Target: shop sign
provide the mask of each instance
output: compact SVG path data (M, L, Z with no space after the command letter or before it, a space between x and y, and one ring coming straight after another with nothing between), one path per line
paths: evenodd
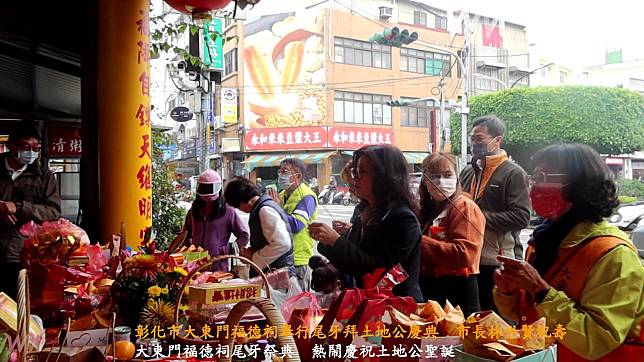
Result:
M620 166L624 164L624 163L623 159L619 158L612 158L608 157L604 159L607 165L616 165Z
M346 127L329 127L328 132L329 148L350 149L358 149L364 146L371 145L383 145L387 144L391 145L395 145L394 132L392 128Z
M324 148L327 144L327 127L317 126L315 127L275 128L251 129L246 131L245 138L245 146L246 150L280 150L305 149Z
M192 119L193 118L193 114L188 108L183 106L179 106L172 109L170 115L171 119L172 119L177 122L186 122Z
M236 89L228 88L222 88L221 93L221 98L220 102L221 106L221 113L223 120L223 124L235 124L238 122L237 109L237 93Z
M82 153L82 145L81 128L64 127L50 127L48 130L47 144L49 157L80 157Z
M223 71L224 62L223 49L223 23L221 18L214 18L210 21L206 22L203 26L203 61L205 65L214 70Z
M276 128L252 129L246 131L245 140L245 149L251 151L301 150L318 149L357 149L369 145L395 145L394 129L390 127L328 127L318 126L316 127Z

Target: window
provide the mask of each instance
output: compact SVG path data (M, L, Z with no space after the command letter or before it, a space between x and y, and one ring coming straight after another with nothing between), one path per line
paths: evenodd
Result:
M401 114L400 125L404 127L415 127L426 128L430 126L433 119L433 109L435 106L433 99L428 101L414 102L410 103L406 106L400 108ZM413 100L413 98L402 98L406 100Z
M421 11L414 11L414 24L416 25L420 25L426 27L427 27L427 15L425 12Z
M230 26L235 23L236 20L230 17L225 17L224 20L224 29L228 28Z
M364 124L391 125L391 107L385 103L392 100L390 96L356 93L350 92L336 91L334 102L334 121L337 123L351 123Z
M426 74L434 76L440 76L451 77L451 57L447 54L437 53L405 48L401 48L400 66L402 71Z
M477 77L476 80L477 88L484 90L498 90L499 86L498 82L493 79L499 79L499 72L497 68L491 67L483 67L477 72L486 77Z
M517 82L516 84L519 85L529 86L529 78L530 76L525 72L520 72L514 71L509 73L509 85L511 85Z
M545 65L541 65L542 69L541 67L540 73L542 78L546 78L546 74L547 72L545 67L543 66Z
M237 72L238 68L237 59L237 48L235 48L230 51L224 54L224 61L225 65L224 74L226 76L233 73Z
M560 83L562 84L566 83L567 76L566 72L562 71L560 71Z
M435 28L438 29L442 29L447 30L447 17L440 16L436 16L435 19L436 19Z
M335 43L334 60L339 63L379 68L391 69L391 48L392 47L344 38L335 37Z

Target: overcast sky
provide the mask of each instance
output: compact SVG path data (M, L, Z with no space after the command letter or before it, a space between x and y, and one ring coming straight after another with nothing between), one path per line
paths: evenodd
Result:
M606 49L623 49L623 60L644 59L644 0L613 0L607 1L589 0L585 1L581 0L416 0L446 10L464 10L528 26L528 42L537 44L530 51L538 57L543 57L579 71L585 66L603 64ZM301 7L298 1L282 0L262 0L254 9L248 12L248 17L280 12L296 11ZM350 4L352 0L342 0L345 4Z

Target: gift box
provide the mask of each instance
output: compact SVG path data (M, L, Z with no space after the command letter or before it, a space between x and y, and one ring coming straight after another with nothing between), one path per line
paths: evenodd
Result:
M205 284L194 286L189 286L188 297L189 301L192 302L204 304L232 304L252 298L256 298L260 296L260 286L252 284L230 283L205 283Z

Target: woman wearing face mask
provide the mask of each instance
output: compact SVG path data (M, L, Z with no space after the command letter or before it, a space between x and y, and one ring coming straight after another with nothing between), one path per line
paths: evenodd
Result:
M194 246L199 246L209 251L211 256L215 256L231 254L230 235L234 234L240 250L246 246L249 240L249 234L247 228L234 209L225 203L222 196L222 182L218 173L212 170L206 170L199 177L196 190L197 196L186 217L184 229L188 231L188 238ZM228 260L213 264L212 271L229 271Z
M527 325L544 316L551 332L559 324L565 328L566 334L559 342L557 358L561 361L623 361L640 360L644 354L644 346L630 343L631 340L644 340L642 332L644 316L644 268L632 243L625 234L604 220L618 204L616 186L604 161L594 150L587 146L576 144L562 144L543 148L533 158L535 167L531 182L530 198L533 210L548 221L535 229L526 255L527 263L499 256L503 266L495 272L494 302L504 317Z
M480 209L466 194L462 193L457 175L455 159L450 155L435 152L423 161L423 181L419 187L420 205L419 219L423 232L421 247L422 253L419 283L425 299L431 299L444 304L446 300L462 308L466 316L474 312L480 311L477 277L483 242L483 235L485 228L485 219Z

